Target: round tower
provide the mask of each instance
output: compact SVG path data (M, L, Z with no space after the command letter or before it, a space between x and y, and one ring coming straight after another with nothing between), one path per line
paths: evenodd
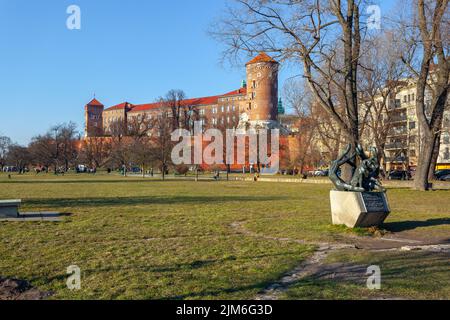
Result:
M277 121L278 107L278 71L279 63L265 53L261 53L246 64L247 80L247 113L250 124L257 124L260 126L271 127L275 125Z

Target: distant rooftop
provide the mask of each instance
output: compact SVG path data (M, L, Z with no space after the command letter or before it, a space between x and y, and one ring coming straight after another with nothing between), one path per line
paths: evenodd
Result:
M246 65L253 64L261 62L265 62L278 63L278 62L264 52L261 52L260 54L248 62Z
M95 99L93 99L86 105L95 106L103 106L103 104L98 101L98 100L94 98Z

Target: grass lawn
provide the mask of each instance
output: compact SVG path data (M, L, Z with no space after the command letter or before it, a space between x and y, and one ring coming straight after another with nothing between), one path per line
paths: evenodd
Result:
M351 236L366 234L363 230L351 231L345 228L330 225L328 185L251 182L198 182L177 180L161 181L137 178L128 178L112 175L21 176L14 175L10 181L5 174L0 174L0 199L23 199L22 211L55 211L72 214L60 223L23 223L0 222L0 276L24 279L43 290L54 292L53 299L214 299L253 298L257 292L308 257L313 253L316 246L243 235L230 225L239 221L250 231L268 236L307 240L313 242L352 242ZM383 294L404 295L414 298L449 298L450 276L449 257L419 256L403 260L383 253L362 253L358 255L342 252L329 259L366 264L375 259L403 278L397 278L383 290ZM391 189L388 194L393 212L386 222L385 229L416 237L450 238L450 190L423 193L402 189ZM339 284L336 290L320 295L320 288L327 289L336 285L320 280L314 285L300 283L287 292L286 298L362 298L361 291L369 295L365 286ZM82 290L70 292L66 287L66 268L71 265L80 266L82 273ZM422 261L429 272L417 278L421 265L413 262ZM433 281L441 282L441 287L435 286Z
M287 299L398 299L450 299L450 258L449 253L412 251L402 252L363 252L345 251L331 254L325 263L328 267L328 271L332 270L333 278L329 277L330 272L325 276L321 276L321 273L302 279L290 288L282 298ZM381 275L381 290L368 290L366 286L367 276L367 267L373 265L380 266ZM350 279L341 277L349 270L353 270Z

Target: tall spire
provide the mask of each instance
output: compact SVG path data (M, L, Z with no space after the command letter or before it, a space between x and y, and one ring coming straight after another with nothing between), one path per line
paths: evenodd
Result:
M281 98L280 96L278 103L278 114L283 115L285 114L285 110L283 106L283 103Z

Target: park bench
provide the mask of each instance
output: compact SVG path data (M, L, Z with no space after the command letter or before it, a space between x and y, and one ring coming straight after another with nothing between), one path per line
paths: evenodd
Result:
M19 217L19 208L21 204L21 200L0 200L0 218L15 218Z

